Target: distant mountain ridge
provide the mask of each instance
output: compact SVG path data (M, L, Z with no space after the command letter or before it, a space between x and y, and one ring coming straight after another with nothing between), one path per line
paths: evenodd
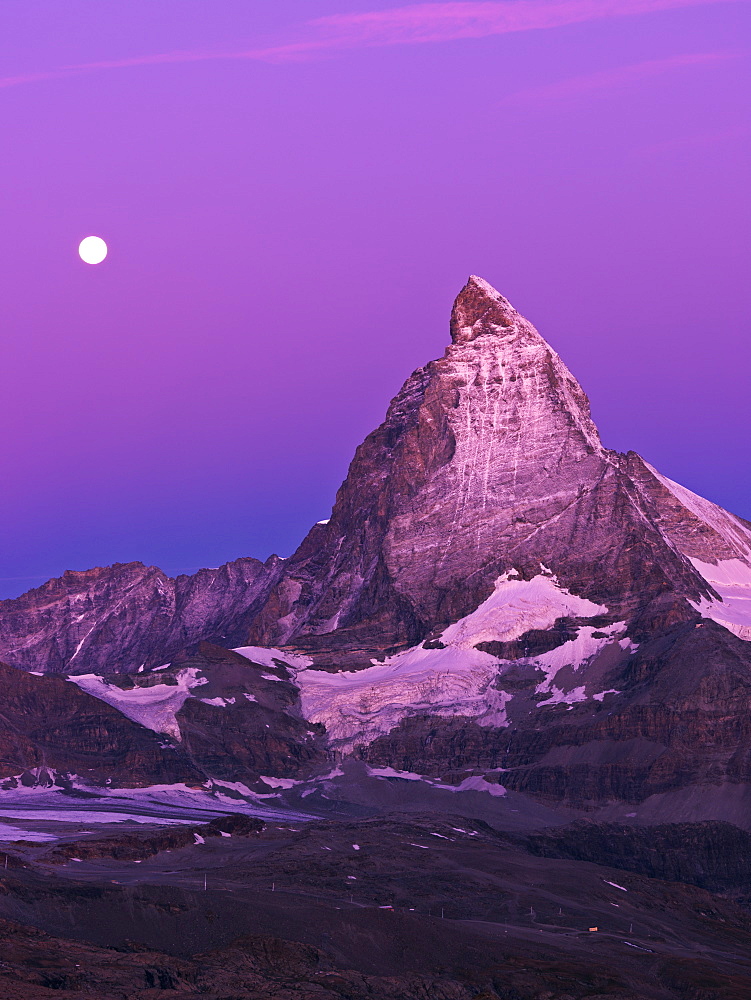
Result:
M186 647L204 639L232 646L242 644L253 619L268 598L269 590L281 572L284 561L273 555L264 563L252 558L241 558L214 569L203 569L190 576L168 577L161 569L135 562L80 572L70 571L19 597L0 602L0 659L23 669L59 673L130 673L166 662Z

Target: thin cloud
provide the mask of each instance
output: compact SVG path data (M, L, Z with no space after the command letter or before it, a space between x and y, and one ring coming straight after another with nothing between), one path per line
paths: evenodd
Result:
M507 0L507 2L457 2L417 4L381 11L334 15L318 19L311 24L341 32L337 41L339 45L385 45L431 43L469 38L476 38L522 31L548 29L578 23L623 16L649 13L726 1L722 0Z
M653 144L636 147L635 152L642 154L649 154L669 152L686 148L715 145L728 141L745 138L751 133L751 126L744 123L719 130L703 132L668 140Z
M455 2L414 4L387 10L333 15L309 21L303 26L309 37L278 45L225 52L194 50L154 53L114 60L96 61L60 67L47 71L0 78L0 88L59 79L84 73L142 66L226 60L243 60L267 62L295 61L355 48L434 43L486 37L524 31L550 29L578 23L717 3L744 2L748 0L506 0L484 2Z
M63 69L51 70L51 71L32 73L0 78L0 88L7 88L25 84L46 81L56 79L68 74Z
M544 104L566 100L590 93L603 91L638 82L676 69L726 61L740 56L738 52L710 52L687 54L656 60L652 60L586 75L570 78L551 84L512 93L501 101L501 105L532 104Z

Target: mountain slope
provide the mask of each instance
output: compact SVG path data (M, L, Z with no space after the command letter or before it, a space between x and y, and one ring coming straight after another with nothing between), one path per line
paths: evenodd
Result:
M175 581L138 563L67 574L14 600L0 601L0 656L19 668L74 672L129 672L165 661L191 642L287 644L340 661L367 664L372 653L413 643L469 613L490 596L499 577L513 569L529 580L546 566L570 592L607 606L613 620L642 620L648 629L691 618L690 602L744 638L751 634L751 529L748 524L666 479L634 453L623 456L602 447L584 392L555 352L507 300L480 278L472 277L456 299L451 316L452 342L444 356L412 374L391 404L384 423L359 446L328 522L316 525L289 561L243 559Z
M0 659L23 669L60 673L134 673L141 667L162 665L182 649L200 640L217 641L227 646L240 645L259 607L266 601L269 589L281 571L282 561L272 556L265 564L252 558L239 559L216 569L204 569L193 575L169 578L160 570L137 562L79 572L69 571L20 597L0 602Z

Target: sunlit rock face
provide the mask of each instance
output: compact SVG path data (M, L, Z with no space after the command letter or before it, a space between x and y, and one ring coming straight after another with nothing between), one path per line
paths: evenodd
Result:
M614 620L640 621L645 629L689 619L695 606L709 607L711 582L690 559L737 559L750 566L751 536L745 523L664 479L634 453L624 456L604 448L590 416L587 397L557 354L507 300L480 278L471 277L453 305L450 343L444 356L413 373L391 404L384 422L358 449L329 521L315 526L292 559L250 631L252 641L293 644L309 651L355 651L410 644L470 612L491 594L496 578L513 569L529 580L544 567L573 592L608 606Z
M215 569L204 569L193 575L170 578L159 569L136 562L78 572L71 571L15 599L0 601L0 659L16 667L55 673L131 673L164 663L185 647L205 638L231 647L240 643L280 572L282 561L274 556L265 563L252 559L239 559Z

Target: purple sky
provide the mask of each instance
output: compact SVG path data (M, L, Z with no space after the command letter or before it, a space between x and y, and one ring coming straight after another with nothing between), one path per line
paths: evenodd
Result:
M511 0L404 5L362 0L132 0L118 4L71 0L19 0L0 5L0 241L2 458L0 596L13 596L65 570L140 558L173 574L247 555L290 554L313 521L326 517L356 445L382 418L389 400L412 370L445 350L450 303L470 272L485 276L534 322L583 383L606 446L637 450L669 477L751 519L749 198L751 4L743 0ZM110 256L98 267L80 262L76 245L89 233L106 239Z

